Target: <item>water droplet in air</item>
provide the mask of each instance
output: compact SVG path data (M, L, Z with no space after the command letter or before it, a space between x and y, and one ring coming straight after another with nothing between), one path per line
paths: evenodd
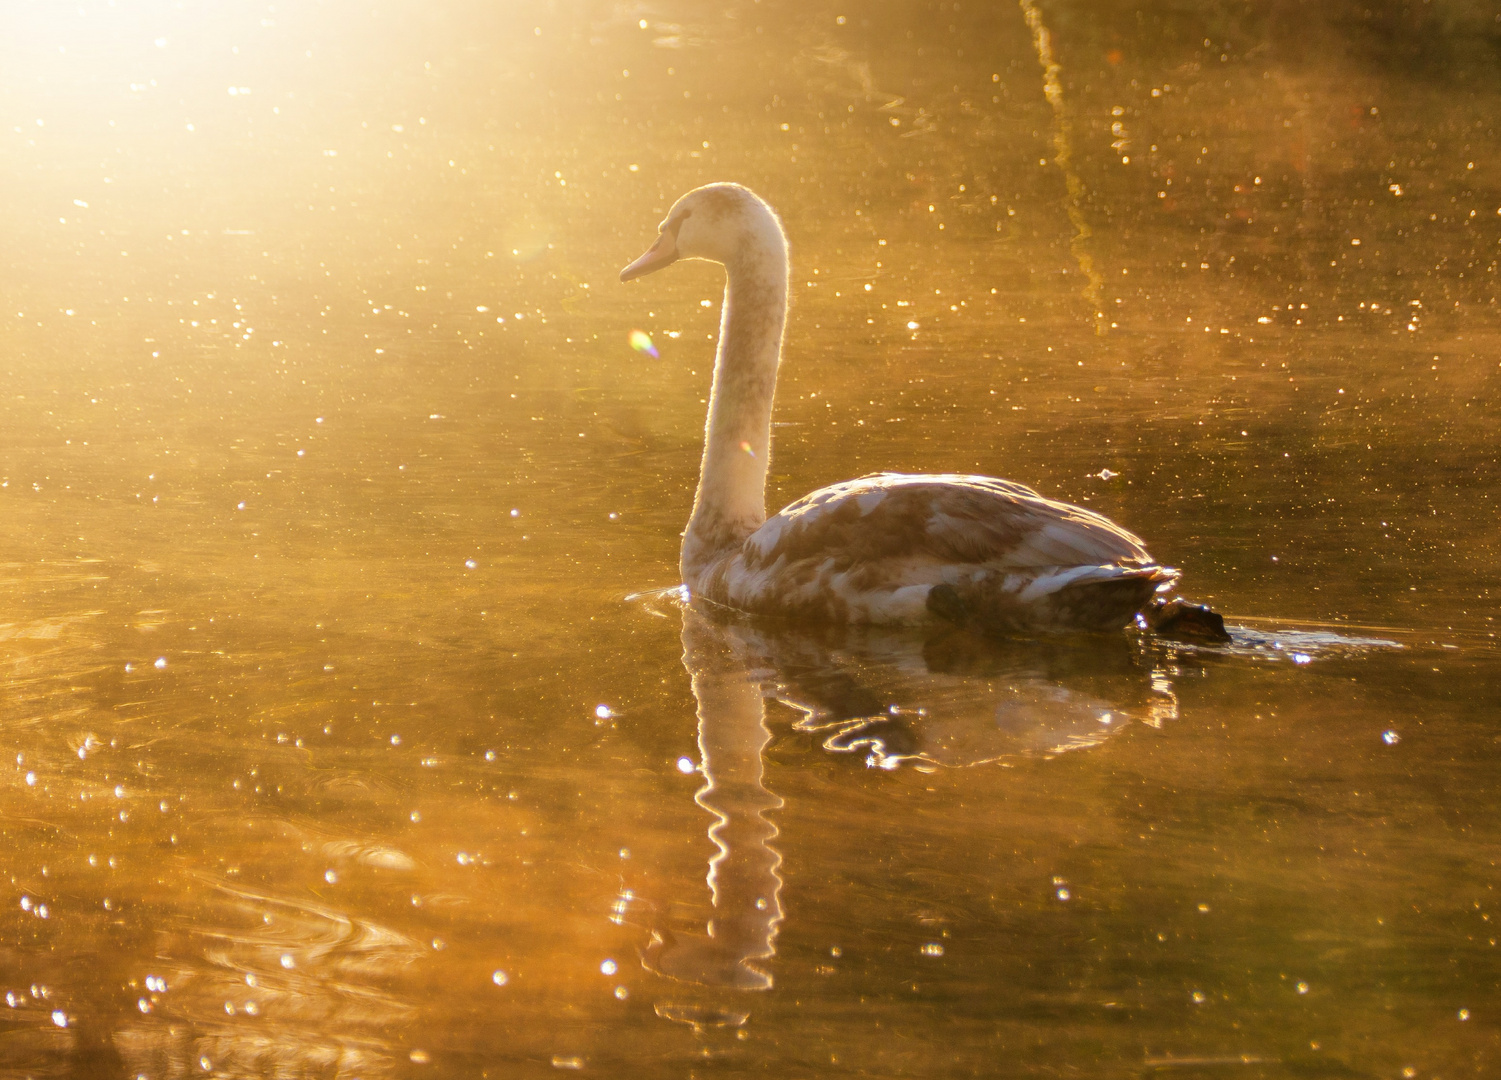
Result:
M154 667L159 670L165 669L167 666L167 661L165 657L159 657L154 662Z
M1303 981L1299 981L1296 985L1296 990L1299 995L1307 994L1309 990L1309 985Z
M676 763L678 770L685 775L693 773L696 769L695 763L689 757L680 757Z
M594 711L596 717L602 720L609 719L615 715L610 707L604 704L599 704Z
M1389 729L1382 734L1383 741L1388 745L1394 745L1401 741L1401 736L1397 731Z
M942 943L932 942L921 945L921 953L926 956L936 957L944 955L945 950Z
M508 974L503 970L496 969L492 974L491 978L495 985L499 986L503 986L507 984L509 980Z
M464 564L467 569L473 569L477 568L477 561L473 559L466 559Z

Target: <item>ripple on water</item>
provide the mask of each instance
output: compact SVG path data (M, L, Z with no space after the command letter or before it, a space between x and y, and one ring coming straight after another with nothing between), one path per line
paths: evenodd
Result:
M1244 626L1229 626L1232 642L1227 646L1218 647L1225 653L1277 661L1287 661L1300 665L1331 657L1359 655L1379 650L1406 648L1402 643L1391 639L1342 634L1326 630L1307 630L1289 629L1267 630ZM1190 649L1203 647L1188 645Z
M322 852L330 858L353 861L362 865L400 871L411 871L417 868L417 862L409 855L393 847L351 840L326 842L322 847Z
M213 898L186 935L169 938L168 975L152 978L160 989L144 999L149 1004L116 1035L116 1043L133 1074L174 1075L205 1070L222 1075L308 1075L338 1068L340 1075L390 1076L400 1049L388 1034L416 1013L413 1005L384 988L427 951L420 942L388 926L324 904L213 882Z
M669 1021L688 1025L697 1030L708 1028L742 1027L750 1017L749 1012L726 1009L705 1005L663 1002L655 1004L654 1009L657 1016Z

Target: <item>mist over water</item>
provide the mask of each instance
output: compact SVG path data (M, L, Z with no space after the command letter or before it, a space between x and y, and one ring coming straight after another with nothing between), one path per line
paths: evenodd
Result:
M170 4L14 4L0 24L0 981L0 1076L740 1076L1491 1076L1501 1065L1498 473L1501 25L1485 4L736 3ZM678 194L714 179L745 182L777 208L792 243L792 305L775 417L769 504L876 469L1001 475L1120 520L1232 625L1223 649L1137 637L1011 641L764 624L684 607L671 591L698 466L723 272L698 262L618 285Z

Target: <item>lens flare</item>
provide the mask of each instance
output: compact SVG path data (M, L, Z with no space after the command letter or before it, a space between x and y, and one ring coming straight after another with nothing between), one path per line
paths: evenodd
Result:
M658 351L648 334L639 330L631 330L629 337L629 343L632 349L655 358L659 357Z

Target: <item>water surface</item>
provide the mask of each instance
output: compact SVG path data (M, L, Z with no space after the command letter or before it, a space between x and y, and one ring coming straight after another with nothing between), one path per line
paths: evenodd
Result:
M0 831L3 835L0 1070L20 1076L868 1076L1490 1076L1501 1066L1497 573L1501 38L1484 4L747 3L15 5L0 18L0 290ZM762 625L686 609L670 594L695 477L722 275L688 263L625 288L615 281L681 191L719 178L747 182L780 210L792 241L794 290L769 501L881 468L1002 475L1122 520L1233 625L1226 649L1121 637L1010 642Z

